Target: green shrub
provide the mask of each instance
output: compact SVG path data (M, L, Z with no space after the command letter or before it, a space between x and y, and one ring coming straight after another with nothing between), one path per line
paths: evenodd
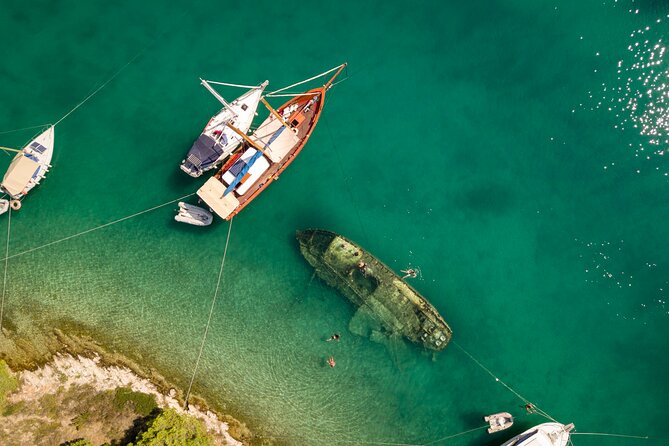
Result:
M135 411L142 416L148 416L157 406L155 396L139 392L135 392L128 388L117 388L114 397L114 404L120 412L129 400L134 406Z
M77 439L75 440L69 441L61 444L60 446L94 446L90 441L83 439Z
M172 409L167 409L161 413L148 425L147 430L141 433L134 444L132 442L127 446L213 446L213 440L208 435L202 423L194 417L186 415L181 415Z
M3 360L0 360L0 413L3 413L5 409L6 399L6 395L11 392L18 388L18 381L11 372L6 364Z
M71 420L71 424L78 430L79 430L86 425L86 424L89 420L91 415L91 413L86 411L76 416Z
M25 406L25 402L21 401L19 401L19 402L11 404L5 404L5 406L1 412L2 416L10 416L23 410L24 410Z

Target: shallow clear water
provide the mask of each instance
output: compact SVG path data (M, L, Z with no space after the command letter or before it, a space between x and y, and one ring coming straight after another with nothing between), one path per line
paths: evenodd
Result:
M668 165L664 155L666 61L662 49L669 34L669 8L654 1L546 2L507 0L480 5L457 2L343 2L295 8L276 2L225 5L207 2L169 6L158 2L6 2L1 10L2 46L0 132L55 121L132 59L109 84L56 128L57 144L51 173L12 218L10 254L19 253L194 192L205 179L191 179L177 169L180 161L218 104L198 83L198 77L254 84L268 78L276 89L348 60L348 79L330 91L321 120L305 150L279 180L234 220L222 288L194 389L249 422L253 428L296 445L373 443L498 444L514 433L544 420L538 416L523 416L522 402L464 354L458 344L514 389L562 422L574 422L580 431L650 435L656 445L668 440L662 430L669 403L667 276ZM142 359L185 385L190 376L211 303L228 227L223 221L204 229L183 226L172 221L174 206L167 207L9 260L6 312L16 321L32 314L47 325L62 319L78 322L116 348ZM455 343L433 359L409 344L378 344L347 331L354 308L317 280L297 249L294 230L317 226L340 232L370 250L391 267L420 266L423 279L413 282L453 327ZM490 438L482 430L447 440L435 441L482 425L481 416L506 409L520 417L514 430ZM33 134L29 131L0 134L1 145L19 146ZM574 437L576 445L601 444L602 437ZM323 342L335 330L343 334L340 343ZM324 364L330 354L338 359L335 370ZM240 92L221 90L228 99ZM629 445L631 440L607 440Z

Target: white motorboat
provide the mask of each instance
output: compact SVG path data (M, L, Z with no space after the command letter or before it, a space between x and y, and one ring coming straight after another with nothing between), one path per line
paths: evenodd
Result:
M54 141L54 125L50 127L33 139L21 150L13 150L18 152L12 161L5 174L0 186L2 190L16 200L21 199L44 178L50 167L50 163L53 155Z
M201 80L202 85L210 91L224 106L219 112L210 119L199 137L195 142L180 166L182 170L191 176L198 177L205 171L215 168L237 148L243 140L241 136L227 126L231 125L245 133L248 132L253 121L259 101L268 81L264 82L260 85L252 88L240 97L229 103L212 88L210 84L237 85Z
M198 226L207 226L211 224L213 220L213 215L207 210L200 207L182 202L179 202L179 211L175 218L176 221Z
M570 432L575 428L573 423L565 425L555 422L550 422L535 426L516 436L501 445L502 446L567 446L570 436Z

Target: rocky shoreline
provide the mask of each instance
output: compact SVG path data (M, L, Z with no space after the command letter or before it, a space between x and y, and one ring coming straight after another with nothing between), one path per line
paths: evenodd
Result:
M232 417L215 413L202 398L190 395L188 409L184 409L183 392L169 382L154 369L147 369L126 357L106 350L91 338L55 329L38 342L15 335L9 330L4 329L0 339L0 357L7 365L18 385L16 389L6 395L6 403L1 415L0 444L58 444L78 438L88 438L96 444L108 443L121 444L114 436L129 431L142 415L130 405L119 408L120 412L101 421L96 419L101 404L105 407L118 398L119 389L138 395L148 395L160 409L170 408L182 414L188 414L202 421L216 445L231 445L256 444L263 441L254 437L245 425Z

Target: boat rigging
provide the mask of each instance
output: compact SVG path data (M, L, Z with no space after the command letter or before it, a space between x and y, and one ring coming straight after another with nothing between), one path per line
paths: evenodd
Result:
M197 191L198 196L221 218L228 220L237 214L263 191L272 181L276 180L301 151L306 144L318 121L323 108L325 96L333 82L345 68L347 64L342 64L319 75L275 91L277 93L334 72L334 74L323 86L309 90L305 93L290 100L276 110L272 108L266 100L261 100L269 111L269 116L250 136L246 136L244 131L233 126L227 126L246 141L238 150L241 154L234 163L225 165Z

